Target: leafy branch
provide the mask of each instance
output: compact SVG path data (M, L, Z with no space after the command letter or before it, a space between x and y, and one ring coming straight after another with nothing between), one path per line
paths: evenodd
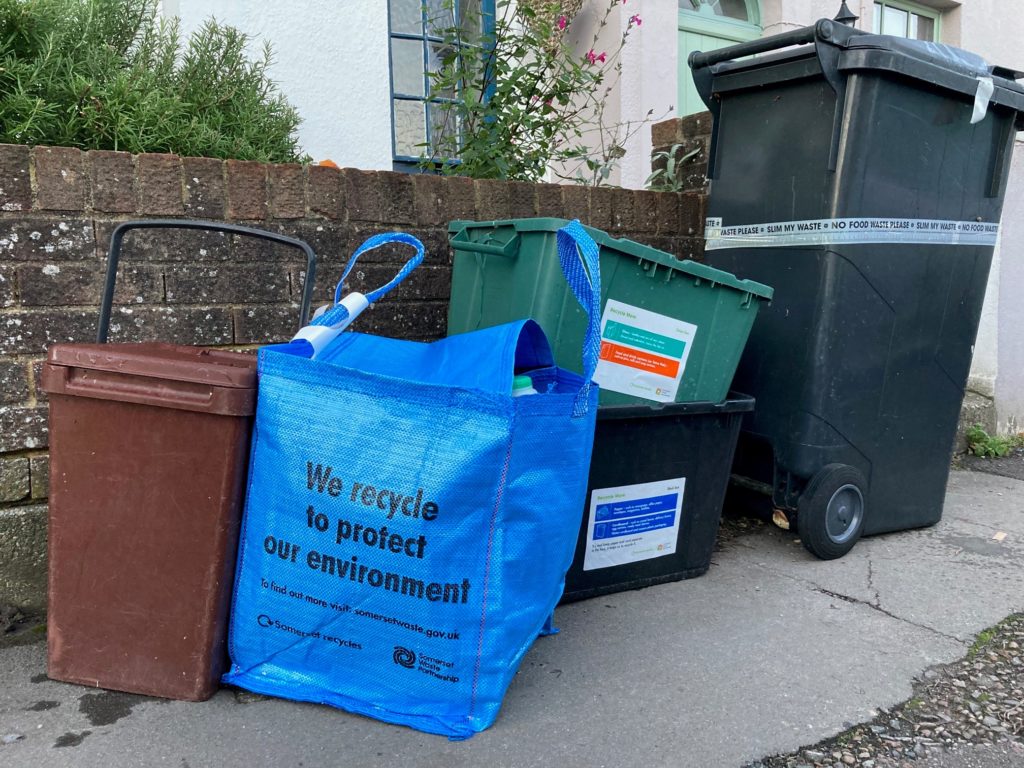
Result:
M643 22L638 15L631 16L615 50L597 52L599 35L622 0L609 0L585 55L576 51L566 37L569 25L582 4L579 0L563 3L552 0L499 0L491 25L476 10L456 19L454 0L445 0L442 14L432 21L431 33L441 39L443 53L435 71L430 72L431 87L428 102L432 131L431 141L421 145L423 167L471 177L537 181L553 166L567 169L555 175L584 183L599 184L608 179L612 168L625 153L624 144L651 119L652 111L643 119L609 126L605 124L605 103L621 75L621 53L631 30ZM596 128L596 139L587 140Z

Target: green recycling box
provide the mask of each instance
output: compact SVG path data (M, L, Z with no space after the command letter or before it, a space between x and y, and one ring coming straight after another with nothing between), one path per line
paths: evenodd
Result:
M677 259L670 254L626 239L616 239L599 230L585 227L600 248L602 316L601 323L601 356L594 379L601 386L601 405L702 401L719 402L725 398L760 304L772 297L772 288L702 264ZM561 275L555 233L568 222L550 217L487 222L454 221L449 224L449 239L455 254L448 324L449 336L530 316L542 326L552 344L557 365L579 371L586 317Z

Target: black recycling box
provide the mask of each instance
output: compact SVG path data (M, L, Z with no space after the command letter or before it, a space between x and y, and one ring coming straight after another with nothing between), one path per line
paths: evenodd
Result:
M754 410L754 399L734 392L721 403L695 402L668 404L661 407L637 406L607 406L599 409L583 521L572 565L567 574L562 603L703 575L708 569L720 520L726 487L743 415Z

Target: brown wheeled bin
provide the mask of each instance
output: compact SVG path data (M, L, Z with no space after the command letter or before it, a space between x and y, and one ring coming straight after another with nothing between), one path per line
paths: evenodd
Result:
M48 677L58 680L182 700L205 700L215 692L227 663L226 632L256 393L256 357L242 353L158 343L114 344L53 345L43 369L42 384L50 399L50 445ZM126 222L113 235L98 341L105 341L122 229L150 226L230 231L294 245L301 242L244 227L180 221ZM313 252L302 242L307 258L307 287L312 286ZM299 325L308 315L309 291L304 292Z
M225 635L256 386L255 359L251 355L164 344L54 345L44 366L42 382L50 397L50 450L48 674L53 679L177 699L202 700L212 695L225 666Z

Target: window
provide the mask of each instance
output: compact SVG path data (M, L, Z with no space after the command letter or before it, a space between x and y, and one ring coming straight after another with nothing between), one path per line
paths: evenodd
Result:
M939 22L939 12L908 3L883 0L874 2L873 17L873 30L875 34L882 34L921 40L934 41L938 40Z
M704 111L708 109L697 92L686 60L692 51L708 51L756 39L762 36L760 4L758 0L678 0L677 114L683 116Z
M391 71L393 156L396 169L412 169L424 153L423 144L435 145L441 132L457 130L445 116L444 103L456 98L459 94L447 94L442 98L430 99L430 72L435 71L444 54L444 43L436 31L454 26L457 20L472 36L493 26L494 0L389 0L390 52Z
M757 19L752 18L748 7L747 0L679 0L679 9L708 13L712 15L743 21L756 22Z

